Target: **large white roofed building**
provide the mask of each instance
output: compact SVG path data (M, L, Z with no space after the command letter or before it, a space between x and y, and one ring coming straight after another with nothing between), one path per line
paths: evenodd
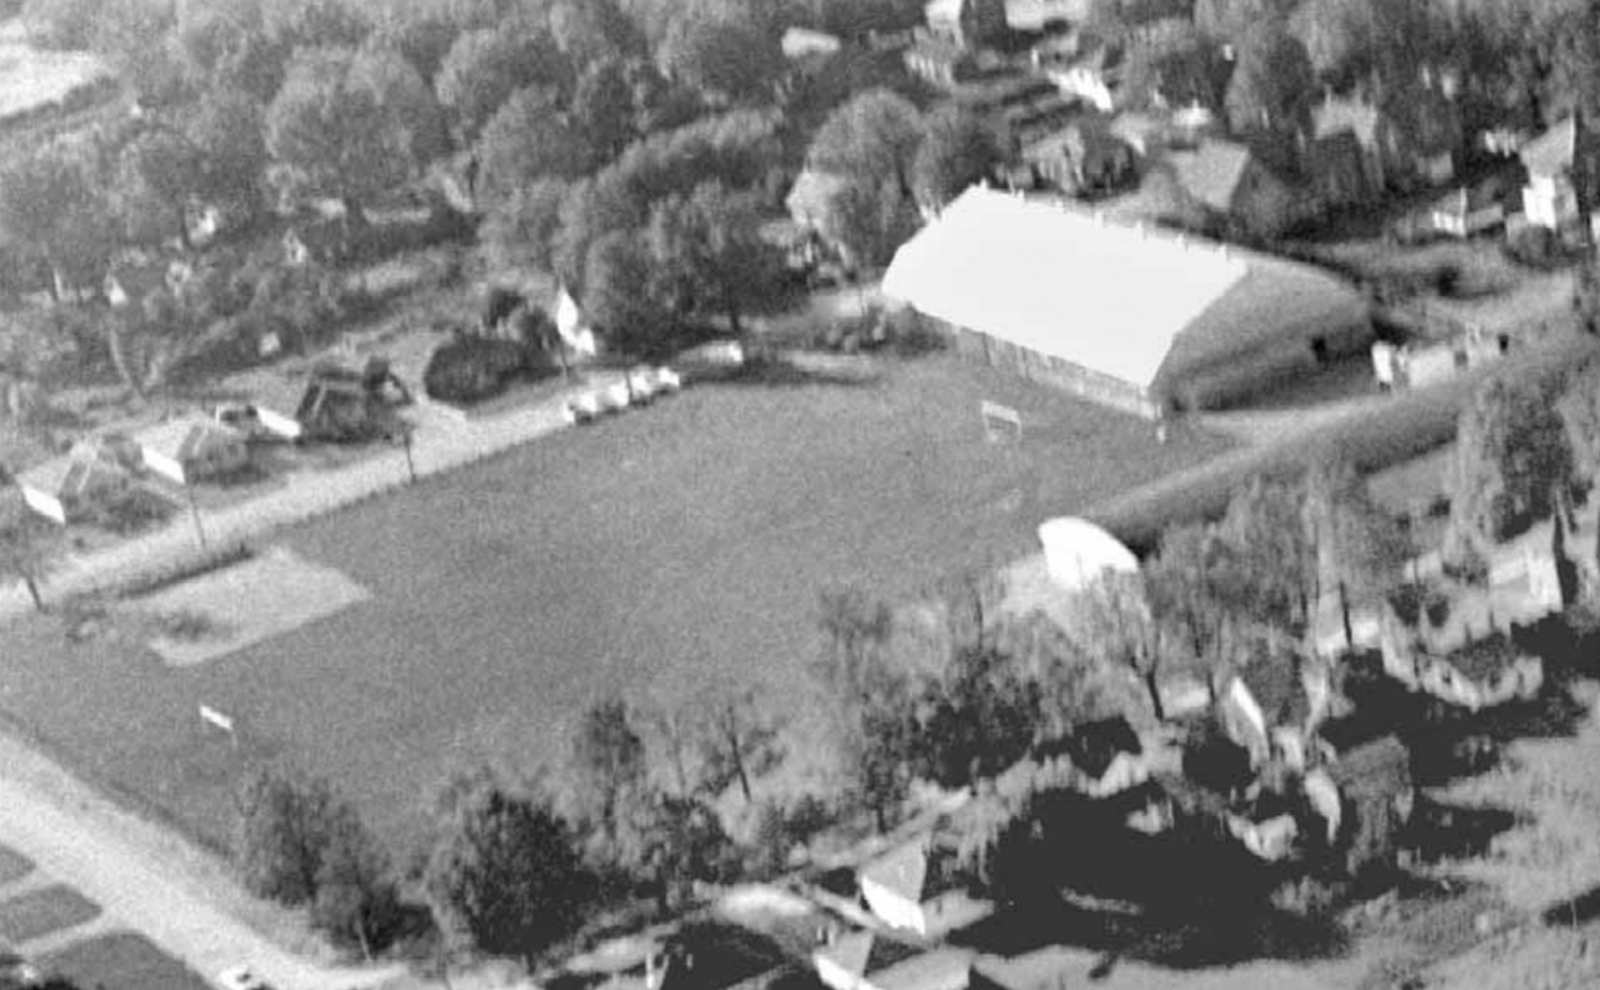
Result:
M883 279L882 292L951 330L962 353L1095 400L1153 417L1169 406L1209 406L1339 354L1364 352L1372 337L1366 300L1352 286L1319 269L1221 245L1161 229L1117 224L1075 204L1016 195L975 186L967 190L898 251Z

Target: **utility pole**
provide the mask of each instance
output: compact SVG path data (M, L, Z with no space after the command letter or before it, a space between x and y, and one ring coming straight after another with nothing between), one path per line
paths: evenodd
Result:
M202 549L206 549L208 545L206 535L202 523L201 516L193 490L192 484L186 478L184 486L190 508L192 519L199 543Z

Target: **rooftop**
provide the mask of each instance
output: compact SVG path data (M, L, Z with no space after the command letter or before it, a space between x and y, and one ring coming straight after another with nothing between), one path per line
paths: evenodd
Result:
M1251 151L1245 145L1229 141L1209 139L1202 140L1195 150L1177 150L1170 153L1169 158L1180 186L1207 207L1222 212L1230 210L1240 184L1252 160Z
M71 456L55 458L37 465L21 473L17 479L17 484L53 495L71 494L85 491L94 486L97 481L119 479L125 475L120 469L98 460Z
M145 429L134 435L134 439L140 447L179 460L190 458L205 442L216 439L236 439L240 436L233 430L207 419L195 416L170 420Z

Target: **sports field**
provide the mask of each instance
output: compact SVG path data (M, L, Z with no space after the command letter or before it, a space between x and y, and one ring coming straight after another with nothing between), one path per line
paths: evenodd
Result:
M289 761L328 776L363 803L381 829L402 844L418 834L432 789L452 770L483 761L527 769L564 753L566 726L596 692L618 688L639 701L687 699L713 681L761 683L791 713L808 708L804 664L816 653L815 613L819 590L851 582L893 597L912 595L943 575L1031 549L1035 524L1218 454L1222 440L1179 432L1161 446L1148 423L1035 388L944 355L883 365L879 379L863 384L802 382L705 385L610 421L557 434L502 457L322 519L280 538L299 557L336 569L372 595L336 614L215 660L172 668L134 643L105 638L69 645L53 620L33 620L0 632L0 712L24 723L97 779L150 800L190 828L219 840L227 833L229 797L240 769L254 761ZM1015 406L1025 422L1021 445L987 443L976 411L982 398ZM200 703L229 714L238 728L238 749L197 718Z

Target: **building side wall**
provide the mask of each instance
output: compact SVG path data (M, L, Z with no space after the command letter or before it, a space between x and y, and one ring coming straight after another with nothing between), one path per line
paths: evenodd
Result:
M28 486L22 486L21 490L25 504L36 512L62 525L66 524L68 520L66 508L60 498L47 492Z
M926 920L921 906L869 879L862 879L860 883L861 893L871 911L890 926L922 933L926 931Z
M957 353L967 358L1016 375L1030 381L1147 418L1155 418L1160 412L1160 405L1144 388L1062 358L1019 346L967 328L955 326L938 319L925 317L951 340Z

